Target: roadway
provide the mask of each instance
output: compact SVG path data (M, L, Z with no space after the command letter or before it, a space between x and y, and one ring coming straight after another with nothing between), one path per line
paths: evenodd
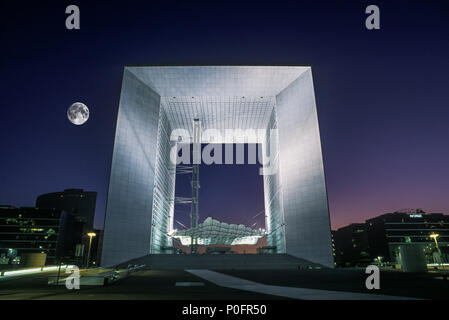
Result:
M286 297L260 293L269 291L247 291L218 285L199 276L183 270L157 270L141 269L107 286L92 286L82 285L80 290L69 290L63 285L56 286L47 284L49 276L55 276L57 272L49 272L4 279L0 281L0 300L124 300L128 299L137 300L248 300L287 299ZM381 271L380 278L380 290L367 290L364 283L367 276L363 270L323 269L319 270L213 270L221 274L253 282L263 285L292 288L304 288L338 292L353 293L364 293L402 297L433 299L449 299L449 281L443 277L441 273L412 274L390 271ZM188 283L203 284L199 286L177 286L176 283ZM87 272L91 275L95 274L98 270L94 269ZM87 275L86 270L81 273Z
M81 286L80 290L68 290L64 285L54 286L47 284L48 277L58 274L52 271L44 274L23 276L0 281L0 299L5 300L125 300L129 299L136 300L232 300L240 299L249 300L283 299L284 298L225 288L221 287L181 270L162 271L158 270L141 270L108 286ZM176 286L176 282L202 282L204 286Z

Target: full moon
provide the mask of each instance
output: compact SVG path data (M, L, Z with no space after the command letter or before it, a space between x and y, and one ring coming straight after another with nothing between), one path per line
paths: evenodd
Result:
M85 123L88 120L89 116L89 111L88 107L84 104L79 102L75 102L77 103L72 104L68 110L67 112L67 116L70 122L71 122L76 125L81 125Z

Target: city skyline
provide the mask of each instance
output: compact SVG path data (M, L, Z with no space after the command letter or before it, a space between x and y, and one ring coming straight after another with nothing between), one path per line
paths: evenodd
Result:
M6 150L1 160L0 203L18 206L33 206L38 195L74 187L97 192L96 226L100 227L104 218L107 191L123 67L128 64L259 64L312 65L328 193L332 229L405 207L423 208L427 212L449 213L449 171L447 167L449 133L445 120L449 118L447 82L449 48L445 33L449 24L443 3L409 3L405 15L400 4L382 3L382 29L371 32L364 28L364 4L302 4L300 8L291 2L282 7L282 15L278 5L261 4L254 12L249 4L239 4L239 10L232 9L235 4L221 4L218 9L214 7L193 8L181 4L175 9L159 4L153 5L137 4L124 15L121 7L113 4L84 7L80 2L82 26L78 32L64 29L64 4L52 6L43 5L30 12L25 12L10 2L1 8L10 13L1 21L7 33L2 33L3 51L2 65L4 77L0 81L5 89L3 100L7 116L0 129L2 150ZM90 119L82 126L75 126L66 119L67 108L76 101L84 102L91 111ZM251 197L236 198L235 202L243 204L241 208L231 206L236 220L250 211L247 207L253 205L255 214L261 209L256 180ZM251 177L252 167L245 172L239 169L228 171L229 176ZM22 24L23 18L36 26L32 32ZM205 201L204 213L212 212L213 205ZM131 34L146 33L145 42ZM226 218L227 213L221 209L216 219ZM213 172L201 179L215 180ZM195 17L195 24L191 24L187 16ZM253 186L242 182L242 190ZM111 27L108 23L109 19L117 22ZM232 12L231 17L222 12Z
M214 205L218 207L217 212L210 211L206 211L200 214L200 223L209 217L213 218L220 217L221 222L240 224L257 229L265 227L264 217L263 212L264 212L263 205L261 205L262 210L257 211L250 208L246 211L249 213L255 213L255 215L243 215L233 213L234 211L221 208L222 203L229 202L227 198L210 198L206 195L201 199L208 203L207 207ZM333 226L331 223L331 230L335 231L340 228L346 227L352 224L364 223L368 220L384 214L402 212L406 209L417 210L422 210L424 214L431 214L440 213L447 216L448 212L434 211L430 211L425 208L420 207L412 208L407 208L403 207L385 211L379 212L366 213L366 217L360 218L359 220L349 221L339 226ZM182 205L175 206L175 219L181 222L182 224L175 222L174 229L185 229L189 228L188 221L189 221L190 205ZM177 177L176 190L179 190L180 184L183 191L189 190L191 181L189 177L182 177ZM263 182L257 182L257 179L253 179L256 187L252 196L256 198L256 202L262 199L263 204ZM226 174L239 175L250 172L252 170L240 170L236 167L236 172L226 170ZM34 203L29 205L15 205L8 203L1 203L0 206L12 206L17 208L24 207L35 207L35 199ZM228 192L237 194L243 191L237 185L237 189L228 190ZM212 182L210 179L214 175L207 175L207 181ZM251 203L243 203L246 208ZM186 194L176 194L182 196ZM99 229L103 229L102 225ZM55 192L61 192L61 190ZM90 192L91 190L85 190Z

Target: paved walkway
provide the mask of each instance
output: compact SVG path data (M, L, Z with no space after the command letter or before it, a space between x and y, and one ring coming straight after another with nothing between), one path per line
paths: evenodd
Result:
M217 285L224 287L254 292L291 298L306 300L415 300L412 298L384 295L364 293L325 290L279 286L267 285L227 275L208 270L185 270L188 272L203 279L211 282Z

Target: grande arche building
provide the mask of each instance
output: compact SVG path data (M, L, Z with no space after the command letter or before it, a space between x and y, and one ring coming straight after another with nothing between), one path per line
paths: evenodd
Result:
M108 195L102 258L102 266L112 265L149 254L163 253L163 247L171 247L174 209L174 194L176 178L175 166L170 159L170 150L178 142L170 139L172 130L182 128L191 133L194 119L200 119L202 130L213 129L262 129L267 131L265 138L245 142L261 144L265 152L269 146L270 132L277 128L276 150L269 150L278 169L275 174L264 175L264 196L268 245L275 246L278 253L285 253L330 267L333 263L328 204L319 130L311 68L299 66L127 66L124 71L115 137ZM233 143L223 133L223 143Z

